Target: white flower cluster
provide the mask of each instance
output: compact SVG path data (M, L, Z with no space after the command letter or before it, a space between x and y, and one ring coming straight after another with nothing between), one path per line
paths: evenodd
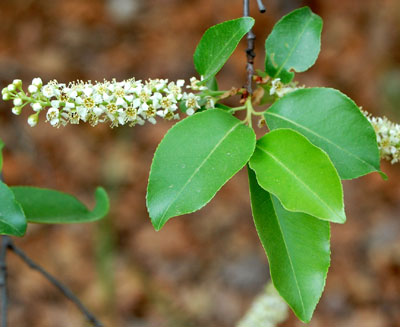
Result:
M276 78L271 81L270 95L275 95L275 94L280 98L289 93L301 88L304 88L304 86L300 87L297 86L296 83L284 84L281 82L280 78Z
M373 126L377 136L377 140L380 152L381 158L388 160L393 164L399 162L400 162L400 125L392 122L385 117L374 117L364 111L364 114Z
M287 319L288 313L288 307L287 305L275 289L271 282L266 287L264 293L258 296L254 301L249 310L242 319L237 325L237 327L275 327L279 324Z
M43 85L41 78L34 78L28 89L28 93L23 92L21 80L16 80L1 91L3 100L13 100L14 105L12 112L18 116L21 112L23 107L30 104L34 112L28 119L28 125L35 126L38 122L41 111L46 111L46 120L53 126L57 127L72 124L78 124L82 121L95 126L99 123L110 122L112 127L123 125L133 126L137 124L142 125L147 121L156 124L156 116L167 120L179 119L178 108L183 108L187 115L191 115L204 104L207 107L213 107L213 98L204 94L206 87L199 85L199 81L194 77L190 79L191 85L186 87L200 93L183 92L184 80L179 80L175 82L170 82L166 79L150 79L146 81L131 79L120 82L116 80L92 83L80 81L67 84L59 83L55 80Z

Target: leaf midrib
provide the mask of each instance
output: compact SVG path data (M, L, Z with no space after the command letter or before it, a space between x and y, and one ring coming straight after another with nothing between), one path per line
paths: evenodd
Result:
M312 20L313 19L312 15L311 15L298 36L292 48L284 61L280 67L275 74L274 77L275 78L279 75L288 61L289 59L292 55L295 49L300 41L300 39L303 35L306 29Z
M286 251L289 261L293 276L296 284L296 288L299 295L300 300L302 307L303 312L304 316L306 314L305 309L305 307L302 294L300 288L298 280L295 271L292 259L290 255L289 250L286 239L285 240L285 235L282 228L272 197L270 193L268 192L270 199L275 215L278 226L281 233L281 235Z
M313 191L307 184L303 182L303 180L299 177L282 162L276 157L273 154L262 148L257 145L257 148L264 152L264 153L268 155L290 174L308 190L319 202L332 213L335 217L339 217L341 221L342 220L340 216L338 216L336 212L322 199L318 196L318 194ZM324 217L320 217L321 219Z
M181 189L176 195L165 210L162 216L160 217L159 222L157 225L157 229L159 229L162 225L167 214L170 208L176 201L190 182L191 182L194 177L200 170L212 155L222 143L238 126L242 124L242 122L238 122L229 130L226 133L216 144L209 153L195 170L186 182L182 187Z
M237 35L241 34L241 30L239 28L238 31L236 33L232 34L232 37L228 40L230 41L226 42L224 47L222 47L220 51L213 57L215 58L219 58L224 51L228 48L229 44ZM218 71L220 67L214 69L210 69L208 73L204 78L206 80L211 76L213 75L210 75L210 72ZM216 62L217 61L216 59L212 62ZM243 33L246 34L247 32ZM206 74L206 72L203 73ZM220 66L219 64L218 66ZM207 76L208 75L210 76Z
M266 115L271 115L288 122L312 134L321 139L334 146L338 149L344 152L350 156L361 162L365 164L374 170L376 170L376 168L371 164L363 159L358 157L351 152L342 147L328 139L308 128L295 122L295 121L289 119L276 113L270 112L266 112Z

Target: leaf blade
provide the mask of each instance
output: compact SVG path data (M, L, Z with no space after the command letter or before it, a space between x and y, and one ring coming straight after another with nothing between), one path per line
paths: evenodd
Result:
M251 29L254 24L254 19L250 17L242 17L240 18L224 22L211 27L205 32L196 49L194 55L194 62L196 70L206 80L214 76L223 66L233 52L244 35Z
M292 12L282 18L275 26L265 42L266 55L265 68L267 73L274 78L280 78L282 82L287 83L291 81L294 75L290 70L292 69L297 72L304 72L314 64L319 54L321 41L320 40L322 28L322 19L311 11L309 7L303 7Z
M109 212L109 200L107 194L103 188L97 188L95 192L96 204L93 210L89 210L85 205L72 195L54 190L27 186L13 186L11 188L17 200L21 205L25 212L28 221L32 223L54 224L65 223L82 223L95 221L104 217Z
M0 181L0 234L19 236L19 237L24 235L26 231L27 226L27 222L23 211L19 203L16 201L13 193L7 185Z
M380 172L380 165L379 152L374 129L354 102L339 91L328 88L310 88L308 89L301 89L291 93L274 103L264 115L269 128L273 130L279 128L290 128L304 135L315 145L327 152L338 171L342 179L352 179L375 171Z
M276 289L302 321L309 322L323 291L330 262L330 231L329 222L320 220L306 214L286 211L275 197L259 186L254 171L248 168L252 212L256 229L269 261L272 280Z
M339 223L343 223L345 219L342 188L338 174L327 154L315 146L299 133L289 129L276 129L258 140L255 152L250 160L250 167L255 171L258 182L263 188L278 197L282 204L287 210L306 213L321 219Z
M255 143L255 132L230 114L220 109L212 109L187 118L173 126L161 142L155 153L150 173L147 194L147 207L155 229L159 230L169 218L193 212L199 209L209 202L219 189L238 171L244 166L254 151Z

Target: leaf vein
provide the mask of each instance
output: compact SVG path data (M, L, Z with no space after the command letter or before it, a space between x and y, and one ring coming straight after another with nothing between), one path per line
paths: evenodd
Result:
M278 114L272 112L268 112L265 114L269 115L274 116L282 120L284 120L308 132L323 140L332 145L338 149L344 152L350 156L376 170L376 169L373 165L361 158L360 158L344 148L319 134L308 128L303 125L299 124L294 121L287 118Z
M308 20L299 34L292 48L289 52L286 58L280 67L275 74L274 77L275 78L279 75L288 61L289 59L292 55L306 29L310 23L313 19L313 18L311 15Z
M303 314L305 314L305 306L304 304L302 295L295 271L292 259L290 255L289 250L286 239L285 240L285 235L282 228L272 197L270 193L269 194L269 195L272 205L276 218L279 229L281 233L283 242L286 250L293 275L296 285L303 311Z
M335 216L338 216L336 212L316 193L300 178L282 162L276 157L272 154L264 149L258 146L257 146L259 149L268 155L274 160L291 175L309 191L314 197L315 198Z
M167 215L168 211L170 208L175 202L179 197L190 182L191 182L195 175L196 175L206 162L216 150L229 135L242 123L238 122L229 130L227 132L216 144L209 153L200 164L194 171L171 202L165 210L158 223L157 228L161 228L160 227L164 221L165 216Z

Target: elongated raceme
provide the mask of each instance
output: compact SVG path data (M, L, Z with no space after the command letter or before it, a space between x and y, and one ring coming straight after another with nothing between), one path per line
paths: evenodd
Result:
M40 114L44 111L47 122L56 127L85 122L95 126L99 123L109 122L112 127L123 125L133 126L137 124L142 125L147 121L155 125L157 117L168 120L179 119L179 105L190 116L199 108L201 103L213 103L213 99L203 93L207 88L199 84L199 80L193 77L187 88L198 93L184 92L183 88L186 81L182 80L170 82L166 79L150 79L145 81L130 79L119 82L115 80L99 82L83 81L72 82L68 84L58 83L55 79L44 85L40 78L34 78L25 93L23 89L21 80L16 80L1 91L3 100L13 100L14 105L12 112L17 115L21 114L23 108L29 104L34 112L28 117L28 124L33 127L38 123Z
M400 162L400 125L392 122L385 117L375 117L364 111L363 112L374 128L377 136L377 140L380 152L380 156L385 159L391 162L392 164Z

